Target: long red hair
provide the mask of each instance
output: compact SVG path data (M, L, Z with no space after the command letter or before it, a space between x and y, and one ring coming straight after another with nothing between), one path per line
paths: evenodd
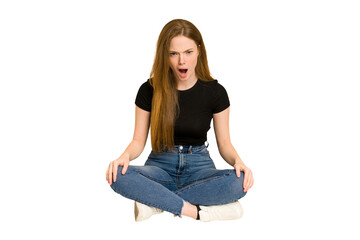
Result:
M170 41L175 37L181 35L192 39L196 44L198 46L199 54L195 71L196 76L203 81L213 81L209 70L205 46L200 32L191 22L181 19L175 19L166 24L162 30L158 38L156 52L154 61L150 76L150 83L154 89L152 102L151 117L151 139L152 149L155 154L166 150L170 150L174 149L174 129L175 121L180 112L178 100L177 83L170 67L170 51L169 53Z

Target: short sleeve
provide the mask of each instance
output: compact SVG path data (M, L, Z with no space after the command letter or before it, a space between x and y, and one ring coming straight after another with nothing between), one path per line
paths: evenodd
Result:
M152 100L153 94L153 89L148 79L146 82L141 85L139 89L135 100L135 104L140 108L149 112L151 111Z
M221 84L217 83L216 83L214 87L213 104L213 105L212 109L213 113L218 113L224 110L230 106L230 103L228 95L226 90Z

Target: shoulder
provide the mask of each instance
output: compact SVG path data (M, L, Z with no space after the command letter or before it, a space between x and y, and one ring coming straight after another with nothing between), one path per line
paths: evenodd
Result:
M230 106L230 102L226 89L217 81L219 80L214 80L212 81L201 81L201 84L205 90L207 98L209 99L209 103L211 104L212 113L218 113L224 110L228 107Z
M148 79L147 81L143 83L140 87L136 96L135 103L136 105L144 110L149 111L151 111L151 107L153 94L153 89Z
M213 87L218 84L218 80L215 80L207 81L199 79L199 82L202 86L207 87L211 87L209 88Z
M143 83L142 84L139 88L138 92L142 94L151 95L153 94L153 88L150 83L149 79Z
M139 87L142 89L152 91L153 89L153 88L150 83L150 81L148 78L147 81L146 81Z
M200 85L204 88L215 94L218 94L220 92L226 92L226 90L224 86L220 84L218 80L207 81L201 80L199 78Z

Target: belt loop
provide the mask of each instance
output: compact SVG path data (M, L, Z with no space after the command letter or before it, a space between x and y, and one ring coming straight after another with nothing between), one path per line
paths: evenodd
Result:
M207 142L206 140L204 145L207 147L205 148L208 148L209 144L208 140Z
M191 144L188 150L191 155L192 153L192 146Z

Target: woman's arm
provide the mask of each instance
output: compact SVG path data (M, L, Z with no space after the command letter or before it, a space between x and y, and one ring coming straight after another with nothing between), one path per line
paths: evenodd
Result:
M251 188L254 182L252 173L251 169L246 166L241 159L237 153L231 142L230 138L229 123L229 118L230 106L228 108L219 113L213 114L213 122L216 139L220 155L221 155L226 162L233 166L236 172L237 177L240 178L240 171L243 171L245 173L244 180L244 191L247 192L247 190Z
M234 165L236 161L241 161L239 162L243 163L233 146L230 139L229 128L229 115L230 107L228 107L228 108L219 113L213 114L213 122L214 128L217 144L220 154L226 162L232 166Z
M110 185L114 181L116 181L118 166L122 166L123 168L121 173L125 175L130 161L137 158L142 152L145 146L149 130L150 122L150 112L143 110L136 106L135 115L135 126L133 138L132 140L123 153L120 157L110 163L106 172L106 179Z
M144 110L136 106L135 113L135 125L133 138L131 142L125 150L123 154L120 156L124 156L127 157L130 161L137 158L142 152L145 146L148 135L150 123L150 112Z

